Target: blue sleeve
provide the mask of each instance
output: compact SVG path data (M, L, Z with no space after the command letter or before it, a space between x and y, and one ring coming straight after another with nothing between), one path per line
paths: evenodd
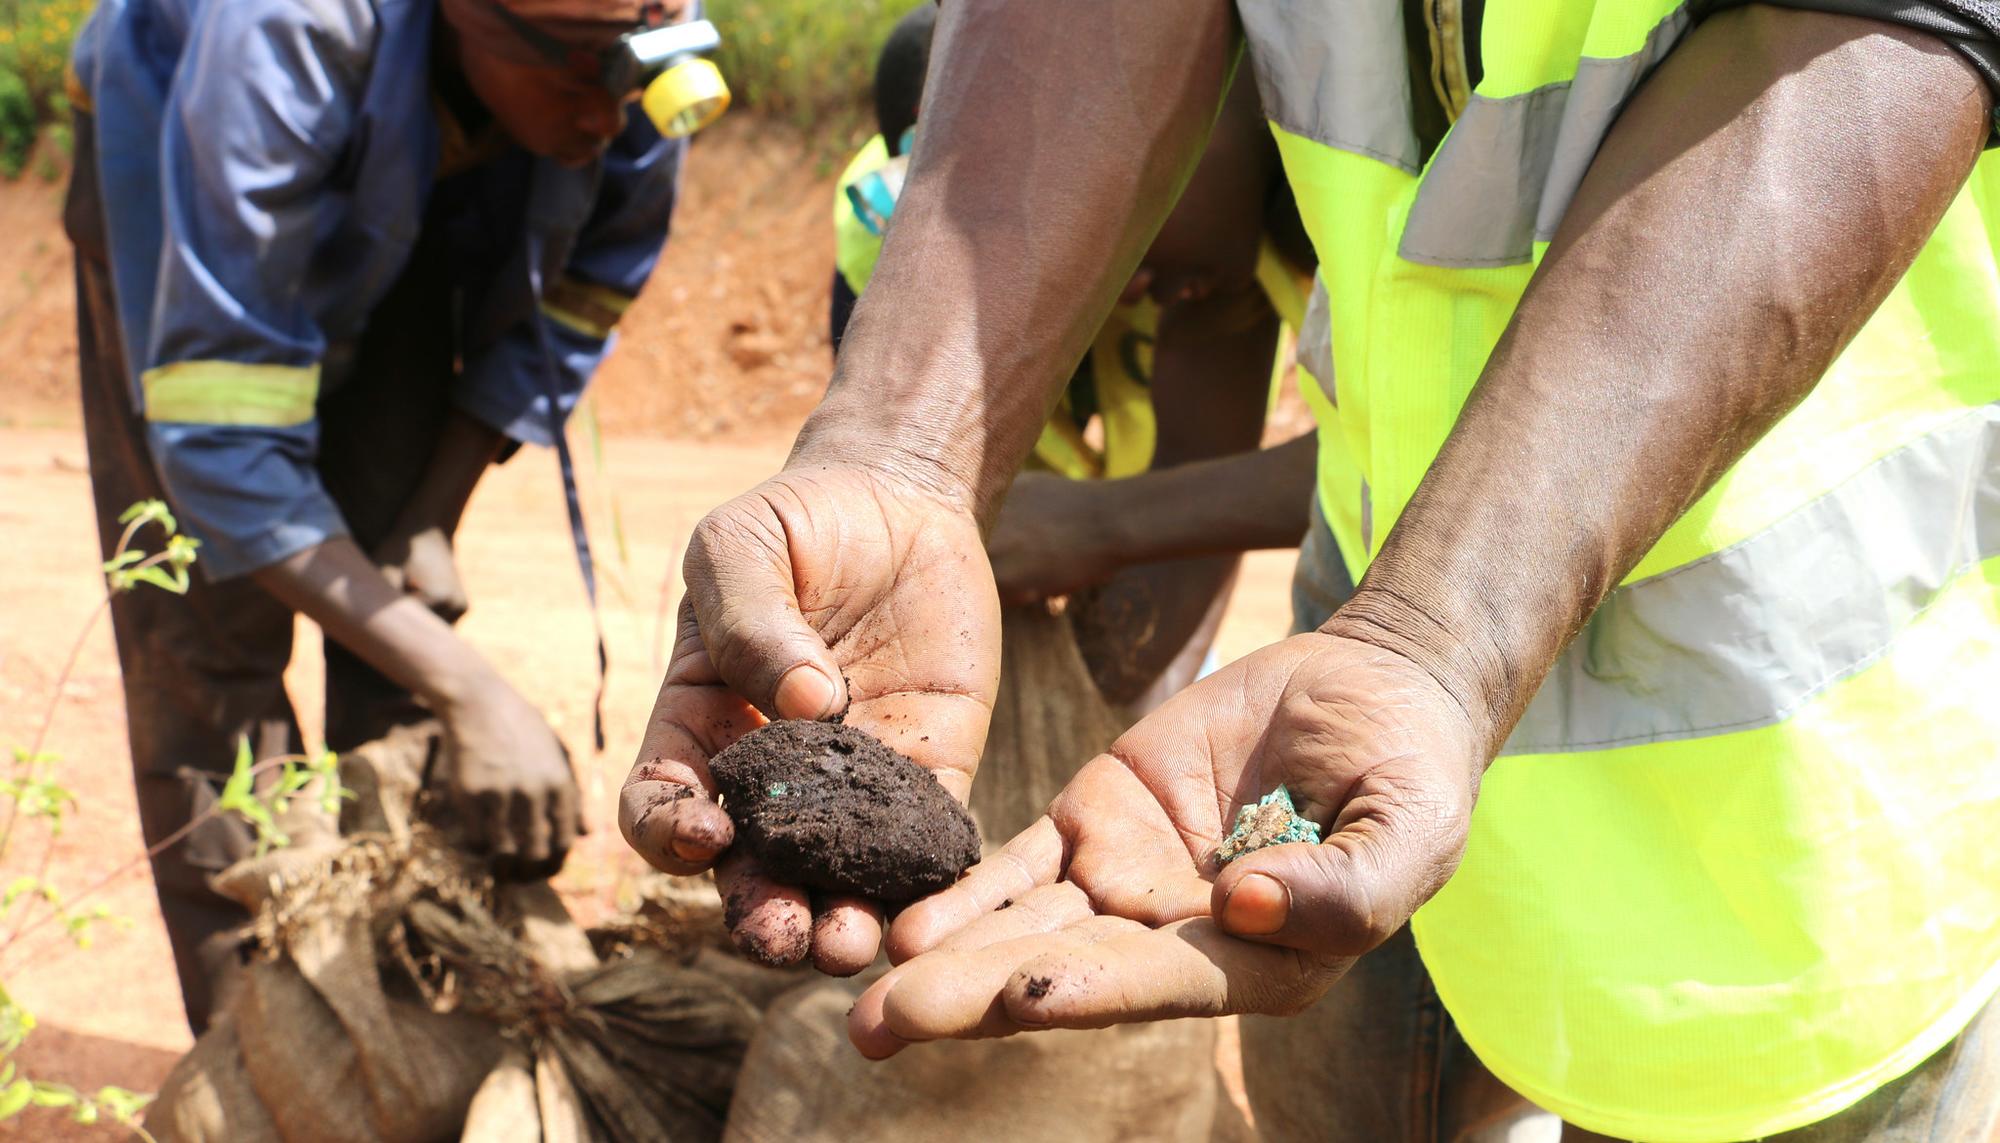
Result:
M165 227L140 389L155 460L175 509L204 545L201 564L213 579L255 570L346 531L340 514L318 480L315 411L325 339L305 298L319 229L332 200L324 190L347 143L368 64L372 19L366 0L303 5L285 0L233 0L202 5L168 95L161 128L162 203Z
M557 411L565 422L615 340L612 330L654 269L667 238L686 140L663 138L635 103L628 112L627 125L605 155L595 200L557 279L543 282L539 310L467 360L454 393L454 402L471 416L523 443L553 444L549 379L535 325L546 331L553 354Z

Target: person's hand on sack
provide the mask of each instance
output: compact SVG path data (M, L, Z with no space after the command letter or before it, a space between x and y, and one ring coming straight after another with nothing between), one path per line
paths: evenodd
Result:
M1096 482L1072 480L1048 473L1025 473L1014 480L986 543L1001 601L1013 605L1069 595L1108 580L1120 569L1109 540L1109 531L1095 510L1104 497Z
M1231 1013L1294 1014L1324 993L1356 958L1392 935L1457 867L1488 742L1447 689L1414 662L1365 641L1314 632L1265 648L1185 690L1078 772L1042 818L950 888L907 907L889 933L889 953L900 963L864 993L850 1015L850 1038L865 1055L884 1058L912 1042ZM1323 832L1324 842L1272 845L1219 867L1215 855L1238 811L1283 784Z
M879 904L855 898L814 896L766 878L747 855L729 852L734 825L716 802L707 760L770 718L820 719L839 715L927 768L960 802L966 800L994 703L998 671L999 607L973 510L957 498L881 464L795 462L791 468L711 513L698 525L685 558L686 584L676 644L636 763L624 787L619 820L628 842L656 868L679 875L715 866L733 936L741 949L768 964L794 964L806 958L828 973L853 974L872 962L880 945L883 912Z
M413 596L448 623L456 623L468 610L469 602L456 562L452 539L441 525L429 524L411 532L396 531L376 548L374 559L384 576L397 591Z
M566 751L539 711L495 672L437 709L444 728L444 764L449 792L472 849L489 855L495 875L509 881L549 878L559 871L581 828L579 791Z

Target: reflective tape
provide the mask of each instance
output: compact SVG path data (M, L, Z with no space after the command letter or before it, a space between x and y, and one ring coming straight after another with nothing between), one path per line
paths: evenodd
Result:
M1530 262L1534 244L1551 239L1611 124L1652 69L1665 59L1693 24L1684 6L1653 27L1639 51L1618 58L1581 58L1574 79L1500 99L1476 94L1440 145L1410 211L1397 253L1405 260L1443 267L1497 267Z
M287 428L307 423L314 418L320 375L319 365L302 367L209 360L176 362L145 371L141 376L146 421L158 423L211 424Z
M633 300L631 296L610 288L568 277L564 277L545 285L542 307L544 313L557 322L581 334L600 340L607 338Z
M1574 752L1731 733L1785 721L1826 688L1868 667L1960 574L2000 554L2000 403L1978 408L1887 455L1766 529L1712 555L1615 590L1559 660L1512 734L1502 754Z
M1421 166L1420 144L1413 127L1412 97L1401 5L1367 0L1239 0L1238 7L1266 118L1292 134L1340 150L1373 158L1415 175Z

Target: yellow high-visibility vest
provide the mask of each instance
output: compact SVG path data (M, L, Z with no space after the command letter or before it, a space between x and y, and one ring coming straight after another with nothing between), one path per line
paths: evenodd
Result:
M1412 924L1439 993L1478 1056L1513 1088L1578 1125L1609 1135L1668 1143L1754 1138L1811 1123L1844 1109L1950 1041L2000 984L2000 428L2000 158L1989 152L1908 273L1815 389L1663 536L1566 651L1485 779L1461 870ZM1365 476L1366 557L1373 554L1441 447L1603 137L1628 99L1692 24L1681 0L1487 0L1482 75L1435 154L1424 160L1413 128L1402 5L1321 0L1238 0L1265 107L1323 269L1322 337L1339 382L1339 404L1317 409ZM1322 473L1321 500L1341 491Z

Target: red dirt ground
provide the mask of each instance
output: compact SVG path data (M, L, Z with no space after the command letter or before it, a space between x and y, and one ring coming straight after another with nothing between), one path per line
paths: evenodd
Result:
M649 711L679 584L680 545L702 512L779 466L792 433L826 382L824 322L832 263L827 165L798 140L739 116L706 135L694 153L672 243L658 273L627 319L623 342L597 384L598 409L607 439L603 469L583 474L607 585L602 613L613 664L606 704L609 750L589 751L590 700L595 682L588 616L568 542L557 472L547 453L527 452L490 476L477 494L460 542L473 608L462 629L544 710L581 765L592 833L573 856L560 884L580 912L608 906L635 864L616 833L614 796ZM73 394L75 342L67 245L60 230L60 188L30 180L0 186L0 524L9 544L0 580L0 746L32 736L70 643L98 600L94 532ZM189 1042L150 885L141 867L128 870L95 899L132 922L81 954L43 931L0 961L0 977L41 1023L18 1058L23 1073L91 1088L107 1083L151 1091ZM60 698L48 747L64 757L62 779L84 803L56 849L50 879L73 891L131 863L140 853L118 677L108 629L97 627ZM1285 633L1290 552L1252 556L1219 643L1230 659ZM288 684L312 734L319 683L317 632L304 623ZM42 1112L0 1129L0 1137L34 1139L118 1138L119 1131L71 1127ZM0 871L5 881L40 852L32 831ZM629 545L621 557L607 522L614 502Z

